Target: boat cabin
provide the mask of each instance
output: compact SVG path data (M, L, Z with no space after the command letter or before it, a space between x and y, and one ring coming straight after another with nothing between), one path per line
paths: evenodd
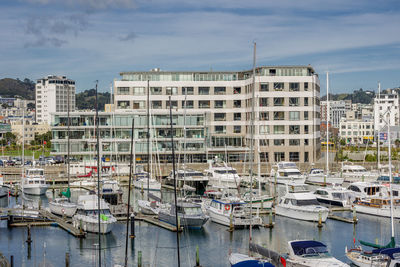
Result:
M27 177L28 176L44 176L44 170L42 169L27 169L25 173Z
M293 241L289 242L289 250L290 250L289 254L292 255L309 258L310 257L330 257L326 245L318 241L309 240L305 240L303 241Z
M223 211L224 214L230 214L232 210L233 211L237 212L239 211L243 211L247 203L243 202L227 202L215 200L212 200L210 207L212 207L218 210Z
M361 195L366 196L382 196L388 193L388 190L382 185L370 183L362 182L355 182L357 183L353 183L348 186L348 190L354 191L359 198Z

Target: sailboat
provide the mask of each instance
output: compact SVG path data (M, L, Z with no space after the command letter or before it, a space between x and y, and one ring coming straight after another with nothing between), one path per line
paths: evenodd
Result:
M364 267L364 266L375 267L398 266L400 265L399 254L400 256L400 248L395 248L396 244L394 234L394 220L393 199L393 195L392 186L393 180L392 176L391 151L390 120L388 120L387 123L388 148L389 162L389 173L390 181L389 185L390 195L390 207L391 229L391 238L389 243L385 245L381 245L359 240L360 244L370 247L375 248L374 250L367 252L360 247L348 250L346 246L345 250L346 256L351 262L357 266ZM387 112L384 115L390 111L390 107Z
M70 93L70 89L68 85L67 96L67 133L67 171L68 183L68 187L66 192L61 192L64 197L56 198L49 202L49 207L51 212L57 215L71 217L74 215L77 209L77 204L70 201L71 194L70 187Z

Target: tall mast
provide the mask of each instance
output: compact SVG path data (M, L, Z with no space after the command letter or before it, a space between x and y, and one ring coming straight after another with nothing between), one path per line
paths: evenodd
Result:
M390 112L388 112L387 115L388 115L387 128L388 147L389 165L389 175L390 181L389 185L390 189L390 209L391 223L391 227L392 239L394 242L394 227L393 208L393 197L392 184L393 180L392 175L391 156L391 146L390 127ZM390 107L387 109L390 110Z
M184 106L184 123L183 127L184 133L184 155L183 168L184 172L183 177L183 185L185 185L186 177L186 149L187 145L186 140L186 118L187 100L187 92L188 88L186 87L185 93ZM183 191L184 193L185 196L185 191Z
M98 205L98 243L99 241L98 248L98 255L99 267L101 267L101 225L100 202L101 204L100 195L100 144L99 140L100 136L99 131L99 127L98 106L98 80L96 80L96 85L95 92L96 92L95 96L96 114L95 118L96 128L97 151L97 185Z
M254 145L254 129L255 125L254 124L255 94L255 78L256 70L255 72L256 64L256 42L254 42L253 61L253 82L252 80L253 87L252 85L251 113L250 134L251 134L250 139L250 220L251 222L252 218L252 199L253 191L252 193L253 183L253 177ZM249 244L252 240L252 223L250 222L249 232Z
M380 105L380 96L381 86L379 81L378 83L378 100L377 102L378 104L376 108L377 108L378 115L378 119L376 127L378 128L377 135L378 143L377 141L378 146L377 155L378 172L380 173L380 139L380 113L379 109Z
M68 199L69 201L70 199L70 86L67 84L67 126L67 168L68 187L67 191ZM66 82L68 81L63 81Z
M149 182L151 173L150 168L150 154L151 156L150 149L150 99L149 95L150 95L149 89L150 91L149 84L149 80L147 80L147 136L146 134L147 140L147 155L148 153L147 162L147 169L148 173L147 182L147 199L149 202Z
M23 168L21 169L24 169L24 159L25 155L24 153L25 137L25 99L23 102L23 108L22 125L22 133L23 137L22 142L22 164Z
M326 128L326 176L328 179L329 173L329 126L330 114L329 95L329 73L327 70L326 75L326 82L327 102L326 106L327 112L326 110L327 115Z
M130 216L130 205L131 187L132 175L133 163L132 165L133 159L133 152L135 148L134 145L134 118L132 118L131 138L131 143L130 162L130 167L128 191L128 195L127 214L126 233L125 252L125 265L123 266L127 267L128 265L128 235Z
M179 226L178 220L179 222L177 207L177 193L176 188L177 184L176 180L175 163L175 154L173 136L173 126L172 113L172 109L171 96L169 96L170 122L171 137L172 157L172 166L173 170L174 186L174 199L175 207L176 229L177 250L178 262L178 267L180 267L180 250L179 233L178 224Z

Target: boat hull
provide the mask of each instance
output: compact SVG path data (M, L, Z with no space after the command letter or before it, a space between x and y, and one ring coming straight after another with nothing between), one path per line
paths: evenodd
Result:
M365 214L377 216L382 217L391 217L390 212L390 206L385 207L381 208L365 206L363 205L355 204L354 206L356 210L356 212ZM394 207L393 208L393 217L396 218L400 218L400 207L396 206Z
M206 222L208 221L209 217L205 216L179 216L180 221L180 225L185 228L194 229L201 229ZM163 221L175 226L176 226L176 217L172 215L169 213L162 211L161 210L158 214L158 220Z
M79 215L75 215L73 218L73 225L78 228L82 228L83 231L88 232L95 233L99 233L99 228L98 221L97 217L91 217ZM111 218L107 221L101 220L100 225L100 233L102 234L106 234L111 232L115 224L116 220L115 218Z
M49 206L50 210L52 213L57 215L62 216L72 217L75 213L77 209L77 206L75 205L64 205L60 203L49 202Z
M288 207L283 207L278 205L275 210L277 216L278 215L283 216L295 219L307 221L311 221L318 222L320 218L320 213L321 215L321 221L324 222L326 221L328 216L329 210L325 208L311 210L301 209L296 209Z
M32 186L26 185L22 188L22 190L24 194L33 195L44 195L48 188L48 186L46 185Z
M342 185L344 181L344 178L336 177L329 177L328 179L324 179L326 178L322 176L310 176L306 179L305 183L313 184L328 185Z
M138 180L133 182L133 186L138 189L140 189L152 191L161 191L161 184L159 183L154 183L150 182L149 185L149 189L147 186L147 179L146 181Z
M238 218L233 216L232 219L232 226L235 228L242 228L250 226L250 224L254 227L260 226L262 225L262 221L260 217L254 216L252 219L248 218ZM226 226L230 227L231 225L231 219L229 214L224 214L213 209L209 207L208 212L209 217L210 215L210 220L213 222Z
M279 184L283 184L285 185L291 183L299 184L303 184L305 182L305 178L301 178L283 177L277 177L276 179L276 183ZM273 177L269 180L274 183L275 182L275 178Z

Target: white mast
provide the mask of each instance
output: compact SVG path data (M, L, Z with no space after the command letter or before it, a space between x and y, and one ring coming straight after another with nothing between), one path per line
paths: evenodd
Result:
M24 99L23 104L23 108L22 125L23 129L22 130L23 139L22 140L22 164L23 168L21 169L24 169L24 159L25 155L24 152L25 136L25 105L26 103ZM23 171L24 173L24 170Z
M377 133L378 145L377 155L378 171L380 174L380 167L381 169L380 162L380 114L379 110L380 102L380 92L381 86L379 81L378 84L378 102L377 100L378 106L377 104L378 119L379 119L376 126L378 129Z
M329 173L329 125L330 115L329 96L329 73L327 70L326 75L326 89L327 95L326 102L327 100L326 107L326 114L327 112L326 121L326 176L328 179Z
M389 175L390 181L389 185L390 189L390 207L391 225L392 239L394 239L394 227L393 208L393 200L392 181L393 183L392 175L391 156L391 146L390 127L390 112L389 112L388 112L387 131L388 144L389 164ZM390 106L388 109L388 111L390 110Z

